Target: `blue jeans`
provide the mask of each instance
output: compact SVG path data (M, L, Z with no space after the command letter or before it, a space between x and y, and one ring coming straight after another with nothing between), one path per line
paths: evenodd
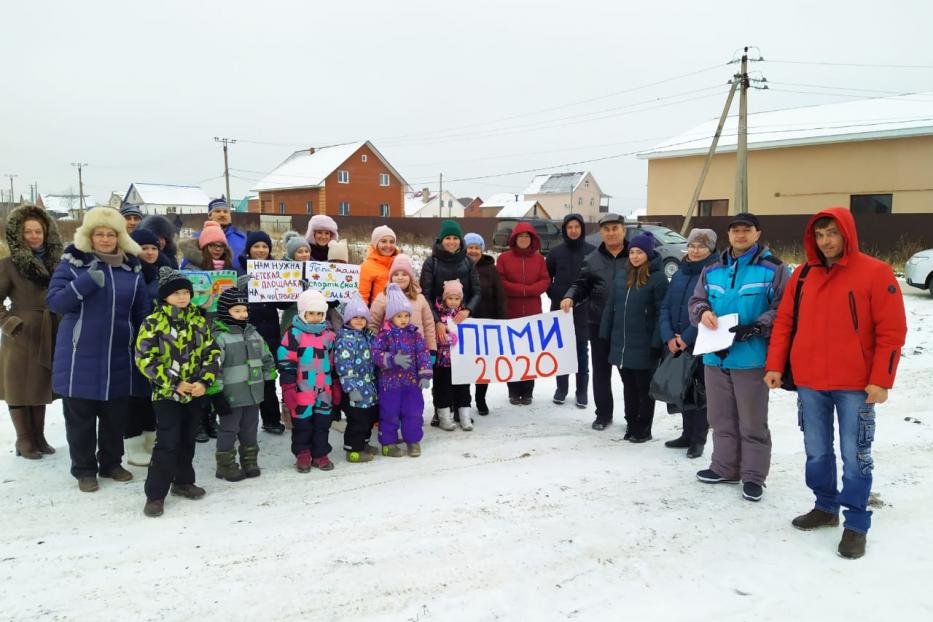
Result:
M867 394L863 391L818 391L804 387L798 387L798 422L803 432L806 455L806 483L816 496L815 508L837 514L841 505L844 509L844 528L866 534L870 527L872 512L867 509L871 489L873 462L871 455L871 445L874 439L875 423L874 405L865 403ZM834 409L838 417L840 445L843 466L842 491L838 491L836 458L834 451Z

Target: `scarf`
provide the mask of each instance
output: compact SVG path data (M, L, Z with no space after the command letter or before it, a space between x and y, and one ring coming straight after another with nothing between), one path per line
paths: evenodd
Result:
M124 261L124 254L121 250L114 254L107 254L95 251L95 254L99 259L112 267L120 267Z

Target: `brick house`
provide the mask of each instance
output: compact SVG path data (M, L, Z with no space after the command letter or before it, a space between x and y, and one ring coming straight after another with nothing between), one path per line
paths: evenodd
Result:
M258 195L257 209L263 214L288 215L309 215L398 217L403 216L407 183L396 170L369 141L321 148L312 148L296 151L250 190ZM250 212L255 209L251 201Z

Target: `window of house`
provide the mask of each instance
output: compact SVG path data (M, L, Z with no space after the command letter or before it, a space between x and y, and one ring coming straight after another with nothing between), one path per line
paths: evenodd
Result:
M850 195L850 211L854 214L889 214L892 212L893 194L872 194L870 195Z
M350 212L350 206L349 202L343 201L339 203L339 209L338 213L342 216L348 216Z
M279 213L283 215L286 214L286 203L284 202L280 202L279 205Z
M583 204L583 199L582 197L578 197L578 206L582 206Z
M729 199L719 199L717 200L699 200L697 204L697 216L723 216L728 215Z
M306 214L311 215L313 211L313 202L311 201L307 201L306 204Z
M388 203L382 203L380 206L380 216L383 217L389 217L390 215L390 207Z
M448 200L447 205L448 208L452 208L452 204L453 202L452 200Z
M368 161L368 157L367 154L361 154L361 160L364 164L365 163Z
M337 180L339 184L340 183L349 184L349 172L346 170L338 170Z
M177 212L177 207L175 206L168 206L166 209L166 213L169 214L176 214Z
M608 213L608 204L601 204L599 207L599 213Z
M384 187L388 187L390 184L390 178L388 174L384 173L382 173L379 177L379 185Z
M589 186L589 180L586 180L585 183L585 187L588 188Z
M589 201L589 203L590 207L594 206L594 199L592 196Z

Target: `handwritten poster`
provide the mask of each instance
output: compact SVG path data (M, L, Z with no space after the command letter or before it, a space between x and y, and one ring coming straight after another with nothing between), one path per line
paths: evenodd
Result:
M210 312L216 312L219 296L225 290L236 285L237 276L235 270L205 271L192 271L186 270L181 272L192 282L194 293L191 304L202 308Z

